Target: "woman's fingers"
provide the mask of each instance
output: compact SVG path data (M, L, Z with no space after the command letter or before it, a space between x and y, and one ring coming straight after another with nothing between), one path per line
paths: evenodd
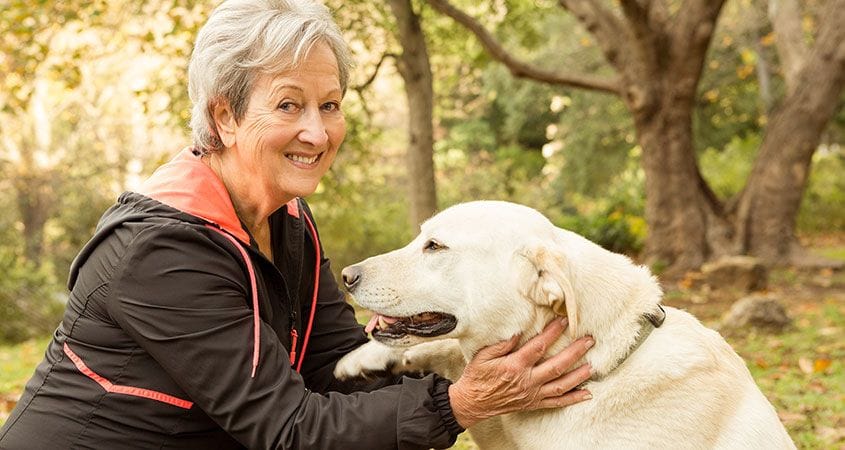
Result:
M589 364L585 364L543 385L540 389L540 397L544 399L559 397L563 396L577 386L590 378L590 368Z
M547 350L562 334L568 323L568 319L565 318L551 321L540 334L532 338L513 354L519 361L523 365L529 367L534 365L544 357Z
M480 361L488 361L507 355L515 348L519 341L521 335L517 334L509 339L490 345L479 350L474 358Z
M557 379L568 372L576 362L583 358L586 353L594 344L594 339L590 336L584 336L573 342L560 352L535 367L532 375L537 378L540 382L545 383Z
M565 406L590 398L587 391L572 389L590 377L590 367L586 364L575 370L569 370L581 358L592 344L592 338L583 338L575 341L560 353L538 364L544 358L547 351L562 334L566 326L566 320L554 320L537 336L526 342L521 348L514 350L519 340L519 336L489 346L480 350L466 366L462 375L449 389L450 401L456 420L465 428L485 418L510 412Z
M561 396L555 397L548 397L539 402L538 409L545 408L559 408L569 406L592 398L591 392L584 390L572 390Z

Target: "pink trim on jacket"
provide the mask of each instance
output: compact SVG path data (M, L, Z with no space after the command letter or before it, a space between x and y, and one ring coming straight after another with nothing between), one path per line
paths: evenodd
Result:
M185 400L157 391L122 385L116 385L98 374L88 367L77 354L72 351L66 341L63 345L64 353L69 357L79 371L99 384L107 392L128 395L145 398L165 403L185 409L192 409L193 402Z
M233 243L238 249L247 267L249 275L253 310L253 340L254 338L251 378L254 378L258 366L260 346L260 327L259 304L256 279L253 265L245 249L235 238L223 231L211 225L205 225L210 229L215 231Z
M320 280L320 275L321 255L319 242L315 227L306 213L304 217L310 229L315 247L316 256L315 271L315 277L311 309L309 316L309 319L304 338L300 358L296 370L299 372L303 363L306 351L313 325L317 303L318 292Z

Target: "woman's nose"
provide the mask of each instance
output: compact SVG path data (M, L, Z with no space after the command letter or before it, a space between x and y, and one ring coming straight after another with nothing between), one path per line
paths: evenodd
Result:
M325 145L328 140L328 136L324 122L319 112L312 111L302 116L302 129L297 138L302 142L317 147Z

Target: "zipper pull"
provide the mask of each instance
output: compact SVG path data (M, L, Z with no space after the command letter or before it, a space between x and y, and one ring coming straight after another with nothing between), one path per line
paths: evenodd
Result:
M291 343L290 360L290 364L293 366L295 362L296 354L296 349L298 338L298 334L295 328L291 328Z

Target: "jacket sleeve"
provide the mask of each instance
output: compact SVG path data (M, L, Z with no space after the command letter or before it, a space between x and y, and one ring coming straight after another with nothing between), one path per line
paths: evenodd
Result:
M166 372L206 414L247 448L371 448L442 448L451 445L461 429L455 422L448 407L448 380L431 376L420 380L406 379L402 384L367 393L319 395L306 388L300 375L290 368L287 353L270 326L261 321L259 365L254 378L250 378L253 334L252 312L247 306L248 290L245 273L238 258L224 245L210 238L209 231L185 224L152 225L139 233L128 246L126 256L117 268L110 287L109 314Z

